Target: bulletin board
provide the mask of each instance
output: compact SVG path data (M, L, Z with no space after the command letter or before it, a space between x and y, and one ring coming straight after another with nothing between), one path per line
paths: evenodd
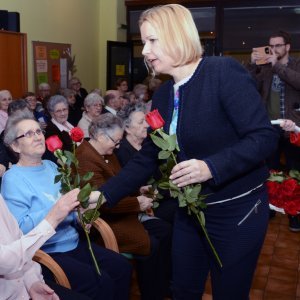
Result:
M71 44L55 43L49 42L33 41L32 44L33 53L34 73L35 87L35 91L37 94L39 84L44 82L48 83L51 87L51 94L55 94L60 88L67 88L69 77L69 61L71 57Z

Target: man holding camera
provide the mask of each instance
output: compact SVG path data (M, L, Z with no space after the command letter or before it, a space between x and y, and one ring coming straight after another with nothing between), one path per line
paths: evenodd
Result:
M261 95L271 120L282 119L280 126L276 126L280 135L279 145L273 155L267 161L270 169L283 170L295 169L300 170L300 148L290 143L288 131L293 131L296 125L300 126L300 59L293 58L289 56L291 45L291 36L286 32L280 31L271 35L269 39L269 46L258 48L253 48L251 55L251 63L247 67L254 79L256 80L258 89ZM300 221L298 217L289 216L289 227L292 232L300 232ZM282 153L284 155L285 165L281 164Z

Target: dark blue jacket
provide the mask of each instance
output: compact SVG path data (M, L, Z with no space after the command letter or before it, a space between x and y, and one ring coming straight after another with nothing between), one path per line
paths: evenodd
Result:
M271 125L259 94L256 89L255 84L248 72L235 60L222 57L204 57L190 80L179 88L180 100L177 133L178 143L180 148L179 161L195 158L195 159L205 160L214 178L203 184L203 194L212 194L205 200L209 202L221 200L233 197L250 190L265 181L268 176L268 170L263 161L276 149L278 136ZM118 175L101 187L107 199L108 204L112 205L131 191L144 184L155 170L158 162L157 155L159 149L147 138L141 151L125 167ZM168 81L160 87L153 97L152 109L157 108L166 122L164 129L168 132L172 117L173 105L173 81Z

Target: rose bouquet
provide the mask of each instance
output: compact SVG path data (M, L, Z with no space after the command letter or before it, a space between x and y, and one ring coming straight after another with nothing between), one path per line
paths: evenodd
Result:
M86 236L89 248L97 273L100 274L100 270L92 249L89 234L89 230L92 224L100 215L99 211L102 201L102 193L99 197L94 208L92 209L88 209L91 192L96 189L91 187L90 183L85 183L92 178L94 172L89 172L81 177L78 172L78 161L75 154L76 143L81 142L84 137L83 131L80 128L76 127L70 131L70 135L73 142L73 152L62 150L63 143L62 142L57 135L51 136L46 139L46 144L49 151L53 152L60 165L58 168L60 174L55 177L55 183L61 182L61 188L60 192L64 194L73 189L80 188L80 191L78 195L78 200L81 206L77 208L78 218Z
M290 215L297 215L300 211L300 171L292 170L288 173L271 170L267 183L269 198L270 207Z
M150 135L151 138L155 145L159 147L161 150L158 155L158 159L166 161L160 167L161 176L159 180L151 179L152 190L158 188L166 190L169 190L171 197L178 199L179 207L186 207L189 215L194 214L198 221L211 248L218 263L222 267L221 261L208 235L205 225L205 216L203 210L207 207L204 201L206 195L201 194L201 184L191 184L181 188L177 187L169 178L172 169L177 163L177 154L180 150L178 146L176 134L169 135L164 132L163 127L165 123L158 110L154 110L146 115L146 121L154 131ZM161 197L160 195L156 195L156 199Z

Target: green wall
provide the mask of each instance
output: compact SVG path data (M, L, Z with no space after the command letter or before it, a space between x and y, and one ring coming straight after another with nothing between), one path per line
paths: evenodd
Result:
M119 24L126 22L126 9L124 4L124 0L1 0L0 5L0 9L20 13L20 31L27 34L28 66L28 89L34 91L33 64L32 41L41 41L63 43L70 43L72 46L72 54L76 56L77 73L74 75L81 79L83 85L88 91L96 87L105 90L106 86L106 44L107 40L116 41L126 41L126 33L121 32L119 28Z

